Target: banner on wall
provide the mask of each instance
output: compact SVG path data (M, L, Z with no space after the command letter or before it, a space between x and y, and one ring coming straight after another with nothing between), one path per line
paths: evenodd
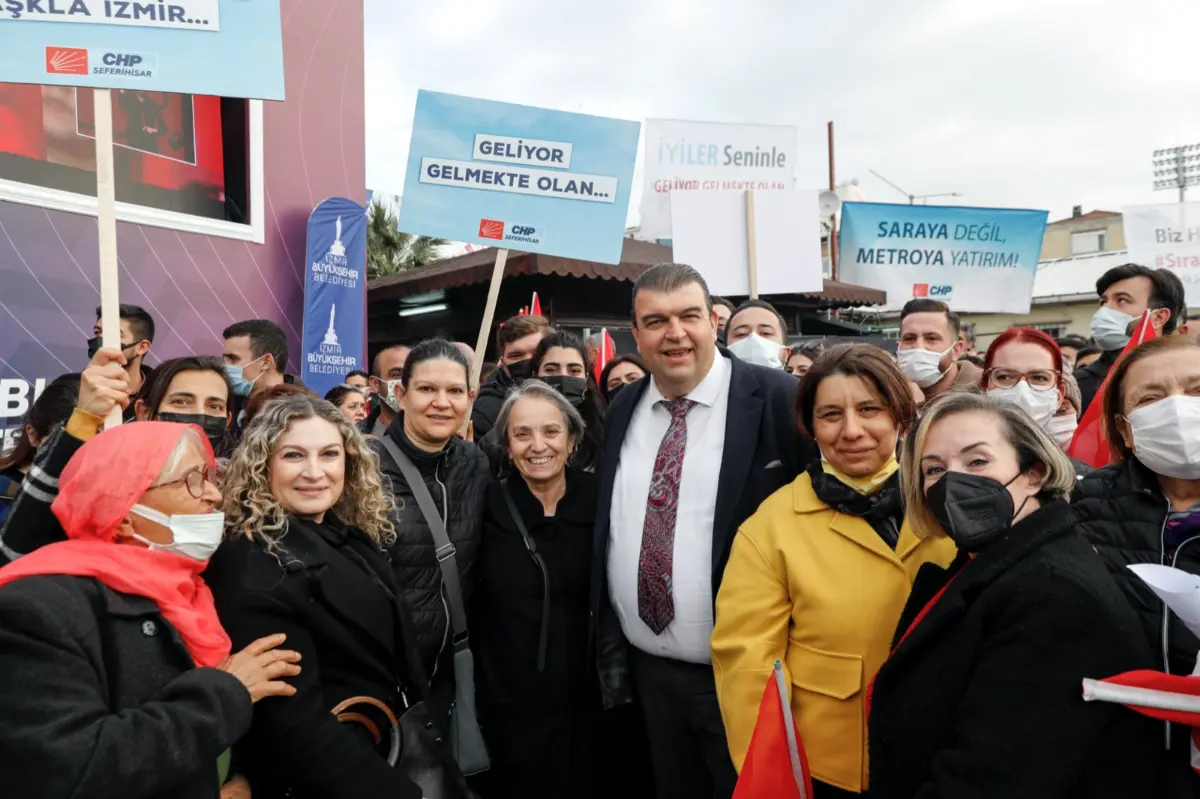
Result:
M899 310L911 298L934 298L961 312L1028 314L1048 211L1032 210L910 205L847 202L841 206L841 228L839 234L839 276L844 282L887 291L886 310Z
M166 2L127 2L123 0L0 0L0 77L11 83L139 90L274 100L284 100L284 82L280 0L170 0Z
M794 188L794 173L797 150L795 127L649 119L645 123L644 156L644 186L640 209L639 237L650 240L672 238L671 193L684 191L731 192L789 190Z
M1200 307L1200 203L1172 203L1126 207L1122 210L1126 244L1131 261L1152 268L1165 268L1174 272L1183 282L1188 307Z
M399 228L405 232L472 244L614 264L620 260L640 125L636 122L483 100L421 90L418 95L405 184L400 207Z
M331 198L322 202L313 210L308 222L301 381L319 395L324 396L330 389L344 382L348 372L365 368L366 261L366 219L364 206L344 198Z

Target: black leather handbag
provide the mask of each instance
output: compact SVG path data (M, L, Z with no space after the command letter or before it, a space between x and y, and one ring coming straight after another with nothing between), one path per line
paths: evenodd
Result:
M340 722L357 724L365 727L379 747L387 743L387 762L404 774L421 789L424 799L475 799L440 735L424 701L409 706L398 719L385 703L372 697L360 696L348 699L336 706L332 712ZM384 720L389 725L385 728L375 720Z

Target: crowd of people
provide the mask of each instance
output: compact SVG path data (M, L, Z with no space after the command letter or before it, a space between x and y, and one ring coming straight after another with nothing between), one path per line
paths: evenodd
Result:
M29 410L17 444L0 463L0 781L12 796L402 799L634 797L730 799L754 737L763 692L780 663L816 798L1200 797L1190 727L1153 721L1119 705L1083 701L1081 683L1139 669L1190 676L1200 642L1127 567L1150 562L1200 573L1200 345L1188 332L1183 286L1171 272L1128 264L1101 278L1090 339L1012 327L975 354L955 313L934 299L905 305L895 353L870 343L790 344L787 321L767 302L716 299L694 268L666 263L647 270L633 286L631 330L638 349L597 366L585 340L534 315L509 318L496 331L496 361L473 385L471 347L442 338L389 346L321 398L289 376L287 339L275 323L253 319L226 328L223 354L194 353L149 367L155 321L140 308L122 305L120 349L88 341L88 367L50 382ZM1113 463L1098 469L1066 455L1081 416L1099 402ZM1120 357L1144 314L1159 336ZM104 430L114 408L125 423Z

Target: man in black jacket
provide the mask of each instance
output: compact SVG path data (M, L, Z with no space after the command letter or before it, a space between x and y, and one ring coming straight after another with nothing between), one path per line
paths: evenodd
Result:
M1074 373L1082 395L1082 407L1084 412L1096 396L1109 371L1130 339L1126 331L1130 323L1136 321L1148 308L1151 312L1151 321L1158 335L1170 334L1175 330L1186 312L1184 289L1179 277L1167 269L1151 269L1137 264L1129 263L1109 269L1097 282L1096 287L1101 306L1092 317L1091 326L1092 337L1103 351L1101 358Z
M593 567L591 625L599 660L606 707L629 701L631 693L623 662L627 656L644 710L659 799L730 797L736 781L715 691L710 645L715 597L736 531L766 497L793 480L817 451L811 442L801 441L792 415L797 381L782 371L750 365L716 347L717 323L712 300L701 274L687 265L661 264L644 272L633 291L633 334L651 375L618 394L607 416Z
M492 429L504 401L513 388L532 375L532 357L539 343L549 329L548 321L541 316L521 315L506 320L496 333L496 348L500 358L500 365L481 385L473 405L471 418L475 440L480 440Z

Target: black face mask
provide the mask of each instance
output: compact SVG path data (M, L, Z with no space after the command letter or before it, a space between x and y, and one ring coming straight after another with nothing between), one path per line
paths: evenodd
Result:
M1023 474L1019 472L1007 483L1003 484L992 478L959 472L946 472L925 494L932 514L960 550L976 554L1009 529L1019 509L1014 509L1013 499L1006 487Z
M626 388L629 384L622 382L608 389L605 397L610 404L620 392Z
M587 389L587 382L586 378L561 375L552 375L541 378L544 382L564 396L574 408L583 404Z
M88 361L94 358L96 354L102 346L102 336L95 336L87 341L88 351ZM136 344L122 345L120 349L124 355L127 350L134 348ZM126 353L127 359L129 357Z
M505 368L509 375L516 385L520 385L523 382L533 376L532 363L532 357L524 360L512 363L505 364Z
M223 439L227 428L227 417L201 414L161 413L156 417L156 421L170 422L195 425L201 428L207 438L214 447Z

